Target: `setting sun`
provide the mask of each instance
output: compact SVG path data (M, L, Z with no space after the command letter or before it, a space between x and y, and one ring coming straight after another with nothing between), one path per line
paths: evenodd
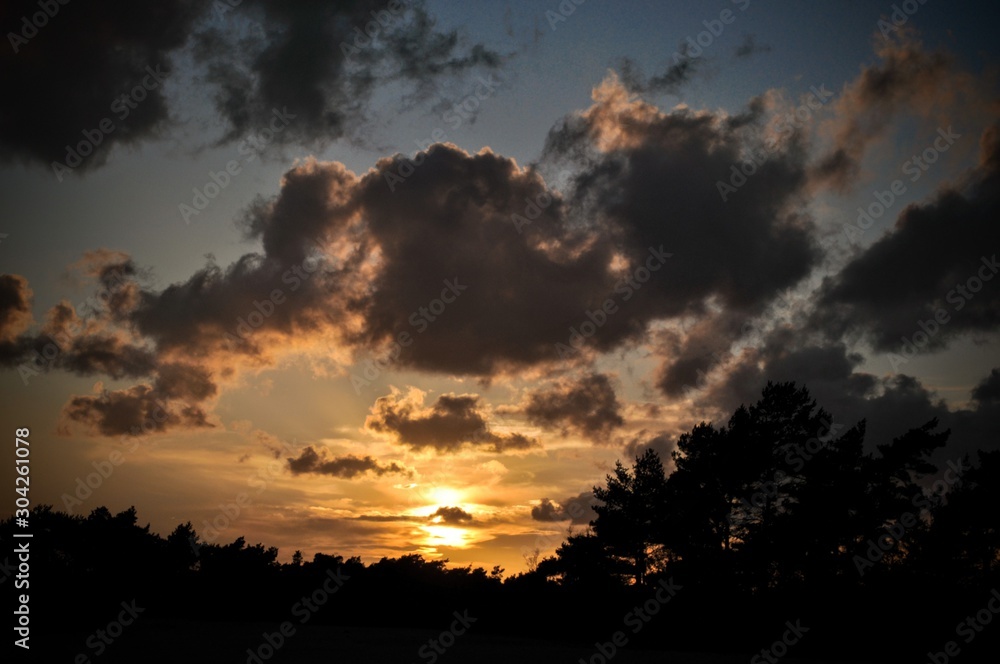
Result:
M426 534L424 543L428 546L433 547L443 546L446 547L461 548L467 546L473 538L471 532L467 529L457 527L437 525L428 525L422 527Z

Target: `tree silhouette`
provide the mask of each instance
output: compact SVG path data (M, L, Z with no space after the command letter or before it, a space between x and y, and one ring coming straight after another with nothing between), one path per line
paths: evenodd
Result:
M650 561L661 551L664 537L662 516L666 505L666 479L662 463L655 451L649 448L641 456L637 456L631 472L618 461L613 475L606 476L606 488L594 487L594 496L602 503L594 506L598 518L592 523L597 541L607 543L613 557L627 562L630 575L637 585L644 585Z

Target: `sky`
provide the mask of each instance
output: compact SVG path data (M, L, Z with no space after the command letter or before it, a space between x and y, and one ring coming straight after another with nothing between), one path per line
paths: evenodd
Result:
M4 431L31 428L32 502L85 515L98 506L129 508L161 535L189 520L207 542L264 542L288 561L295 550L359 555L366 561L412 553L451 563L521 571L536 548L543 557L589 522L590 492L619 461L656 448L669 471L677 436L703 420L723 424L739 405L753 403L768 380L803 383L843 429L866 418L869 450L935 417L953 435L940 460L1000 446L1000 290L998 56L994 31L998 9L975 2L552 1L479 3L174 0L156 4L8 2L0 9L0 87L0 359Z

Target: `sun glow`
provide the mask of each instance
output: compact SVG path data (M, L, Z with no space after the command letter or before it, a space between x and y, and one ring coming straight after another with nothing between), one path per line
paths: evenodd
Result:
M458 527L438 525L427 525L422 527L426 535L424 542L425 545L431 547L441 547L462 548L470 544L473 536L469 530Z
M463 499L464 493L455 489L444 487L435 487L429 490L427 495L429 499L436 503L436 507L447 506L459 506Z

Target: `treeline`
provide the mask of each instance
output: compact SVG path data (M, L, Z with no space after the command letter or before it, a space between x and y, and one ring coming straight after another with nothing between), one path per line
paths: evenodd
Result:
M700 424L678 440L669 475L655 452L647 451L594 487L596 517L585 532L569 536L553 557L542 559L530 571L504 578L502 569L456 568L412 554L365 564L358 557L318 554L306 562L298 552L288 564L277 563L278 550L238 539L228 544L203 543L189 522L162 538L139 524L135 508L114 514L102 506L84 518L37 506L32 512L32 607L34 623L69 634L68 643L77 643L128 600L144 608L143 626L173 620L279 622L307 614L309 623L441 628L460 610L477 618L474 630L594 644L626 631L630 647L756 653L781 637L788 620L808 628L794 646L795 657L835 655L858 660L925 658L952 640L961 644L963 662L996 649L1000 626L977 625L973 642L956 635L960 621L983 613L1000 581L1000 451L950 459L939 468L930 458L944 449L949 435L933 421L866 451L864 422L845 427L816 405L806 389L790 384L768 384L757 404L737 410L726 425ZM312 611L301 604L336 577L337 592ZM0 523L0 537L9 551L14 522Z

